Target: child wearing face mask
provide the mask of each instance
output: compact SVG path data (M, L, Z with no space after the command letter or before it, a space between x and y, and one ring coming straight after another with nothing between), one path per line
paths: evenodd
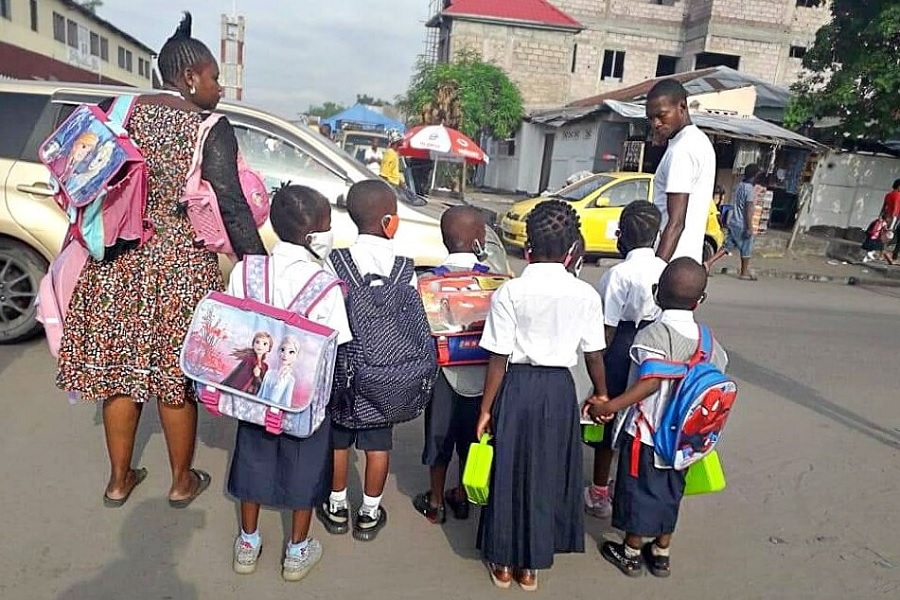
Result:
M345 534L350 530L351 522L347 485L350 447L354 446L365 453L366 457L363 504L352 518L353 537L360 541L373 541L387 521L387 512L380 504L389 469L389 453L392 448L392 426L353 429L332 423L332 442L334 465L330 498L317 508L317 516L330 534ZM383 180L366 180L353 185L347 195L347 210L358 231L358 239L349 249L350 257L362 279L371 274L385 279L391 275L397 258L394 249L393 238L398 230L397 198L393 189ZM326 271L337 274L333 261L341 260L332 253L325 263ZM413 270L408 284L416 288L417 279Z
M610 397L620 395L627 387L631 365L629 352L637 332L656 320L660 312L652 296L652 288L667 265L655 255L654 246L659 233L661 218L660 212L651 202L635 201L625 207L620 216L617 246L624 260L601 275L597 288L603 300L604 321L607 349L604 354L607 390ZM612 446L613 428L610 423L604 427L603 441L587 443L593 450L593 482L583 491L586 514L599 518L609 518L613 512L609 484L610 471L615 452Z
M328 497L331 475L330 422L326 419L313 435L304 439L267 433L264 427L239 420L227 491L241 502L240 531L235 540L233 551L233 570L241 575L255 571L262 544L257 522L261 505L292 511L291 535L284 554L282 576L287 581L299 581L320 561L323 551L320 542L309 536L313 508ZM310 279L322 269L316 261L328 256L332 245L330 204L324 196L308 187L287 184L274 194L271 209L271 224L280 241L274 247L269 262L272 306L288 308ZM262 382L260 395L269 398L280 394L289 396L293 381L293 366L299 352L299 341L287 335L272 346L273 358ZM344 344L352 339L342 294L338 286L326 293L310 312L309 318L338 332L338 344ZM230 295L240 298L244 293L243 269L240 263L232 271L228 289Z

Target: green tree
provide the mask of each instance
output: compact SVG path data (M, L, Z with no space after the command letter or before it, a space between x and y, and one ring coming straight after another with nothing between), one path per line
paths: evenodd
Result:
M408 90L400 105L409 116L422 115L422 121L427 124L441 123L459 130L476 140L480 133L487 133L496 138L507 138L518 128L524 113L522 97L518 88L499 66L483 61L477 52L465 51L458 54L452 62L431 64L421 60L417 65Z
M311 104L306 114L312 116L323 118L327 118L332 116L345 110L347 108L342 104L330 101L327 101L322 104L317 106Z
M101 0L82 0L81 5L89 10L90 12L95 13L97 9L103 6L104 2Z
M371 106L381 107L385 106L389 106L391 103L388 101L380 98L376 98L370 95L366 94L356 94L356 103Z
M900 133L900 104L897 97L900 92L900 4L895 0L832 0L832 21L818 31L815 42L804 58L803 65L810 73L792 87L796 95L786 111L786 124L794 128L827 116L840 120L839 132L852 136L888 139Z

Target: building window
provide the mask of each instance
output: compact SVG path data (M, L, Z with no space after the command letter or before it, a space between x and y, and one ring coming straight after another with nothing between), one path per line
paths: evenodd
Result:
M109 43L107 38L100 36L100 58L104 61L109 62Z
M803 46L790 46L789 56L792 58L803 59L807 52L807 48Z
M66 41L69 46L73 48L78 48L78 26L76 22L71 20L67 20L67 30Z
M696 55L695 68L697 70L721 66L729 67L736 70L739 69L740 60L740 56L730 55L715 53L701 53Z
M64 43L66 42L66 19L61 15L54 12L53 15L53 23L54 39L59 42Z
M622 80L624 71L625 52L621 51L605 50L601 71L601 80L612 79Z
M656 71L656 77L662 77L675 74L677 71L677 63L680 57L663 55L658 56Z
M674 6L676 0L650 0L651 4L667 6Z
M132 52L127 50L119 45L118 52L118 64L119 68L132 72L133 70L133 56Z
M98 34L91 32L90 35L90 54L93 56L99 56L100 52L100 38Z
M32 31L37 32L38 30L38 13L37 0L30 0L30 23Z
M811 8L820 6L823 0L796 0L796 7L807 7Z
M5 19L11 20L11 0L0 0L0 17L7 18Z
M570 72L574 74L576 70L577 60L578 45L576 42L573 46L572 57Z

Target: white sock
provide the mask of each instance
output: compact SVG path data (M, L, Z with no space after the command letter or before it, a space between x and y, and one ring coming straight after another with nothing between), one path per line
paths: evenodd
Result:
M258 531L258 529L252 533L247 533L241 529L241 539L255 548L259 546L261 542L261 537Z
M340 491L332 491L329 498L330 510L334 512L340 509L347 507L347 490L346 488Z
M381 495L375 497L364 495L362 505L360 509L360 514L367 514L372 517L376 517L378 514L378 510L383 496Z
M651 551L654 556L663 557L668 557L670 554L670 547L663 548L659 546L654 542L651 547Z
M626 543L623 543L624 553L625 557L631 559L639 557L641 553L641 549L635 549L631 547Z
M294 556L299 556L308 546L309 542L308 538L298 543L289 542L287 549L287 553Z

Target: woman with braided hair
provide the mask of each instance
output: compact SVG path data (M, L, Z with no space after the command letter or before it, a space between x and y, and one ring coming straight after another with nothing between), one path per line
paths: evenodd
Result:
M537 205L527 217L526 267L520 278L509 281L494 293L480 345L490 353L477 434L492 433L495 441L493 472L488 504L482 512L477 540L495 585L507 589L514 577L524 590L537 589L536 570L551 568L555 553L583 552L583 515L581 507L581 455L578 401L569 368L575 365L579 348L584 354L586 366L594 387L594 400L607 397L602 352L605 347L601 298L595 289L566 270L575 259L580 238L579 217L567 203L550 199Z
M105 507L121 507L147 475L146 469L132 467L133 447L143 403L156 400L168 449L172 478L168 496L172 508L186 507L211 484L209 473L191 468L195 447L197 412L195 394L179 367L178 356L196 304L210 291L224 288L216 254L194 245L194 231L179 203L193 156L201 123L217 105L222 93L215 59L205 44L191 37L191 17L187 13L175 33L163 46L157 62L168 93L140 96L126 125L132 140L139 146L148 166L148 191L145 218L153 224L155 234L143 247L114 247L103 261L90 261L83 270L68 309L59 358L57 385L84 402L103 402L103 418L111 473L102 499ZM202 176L215 190L228 235L237 255L266 253L238 182L236 137L229 123L223 118L212 129L204 145Z

